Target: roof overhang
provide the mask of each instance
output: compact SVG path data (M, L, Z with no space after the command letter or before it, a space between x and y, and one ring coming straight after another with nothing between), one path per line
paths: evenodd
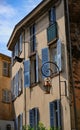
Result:
M47 11L45 10L49 10L48 9L51 5L56 6L58 6L60 4L61 0L44 0L35 8L26 16L15 26L10 38L8 42L7 46L9 50L12 50L15 43L16 43L17 39L22 31L32 23L34 23L36 19L40 17L40 16Z

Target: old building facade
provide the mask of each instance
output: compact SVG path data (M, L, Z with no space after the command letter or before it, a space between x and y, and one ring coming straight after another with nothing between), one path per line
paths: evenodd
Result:
M1 130L5 130L5 129L7 130L8 128L7 124L8 125L11 125L15 123L10 122L13 120L12 115L12 110L11 95L11 57L5 55L0 53L0 128ZM5 125L2 125L3 124Z
M62 0L44 0L30 13L16 25L11 36L9 41L7 45L8 49L12 51L12 100L14 105L13 109L14 113L15 127L16 130L21 130L23 125L28 125L28 124L36 130L37 130L37 126L39 121L43 123L47 128L54 127L62 130L71 130L76 129L76 121L75 119L76 115L75 104L75 100L74 100L72 105L72 98L74 99L74 93L73 89L72 76L72 71L70 68L72 64L70 43L68 39L69 39L69 35L66 35L70 33L69 28L70 23L69 19L69 15L68 12L69 12L67 0L66 1ZM80 106L80 103L78 103L78 106Z

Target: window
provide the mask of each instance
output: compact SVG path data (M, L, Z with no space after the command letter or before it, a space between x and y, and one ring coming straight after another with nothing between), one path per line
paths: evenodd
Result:
M57 65L58 67L60 72L61 70L62 72L62 51L61 53L62 49L62 44L60 40L60 39L55 43L53 43L48 46L50 47L43 48L42 51L42 65L47 62L50 61L51 61L56 64L56 65L52 64L53 65L49 64L46 64L46 67L44 67L44 71L47 77L48 76L50 75L50 71L46 71L51 69L48 69L51 67L52 72L54 70L57 74L58 70L56 66ZM42 77L45 78L45 76Z
M23 83L22 82L22 69L21 67L14 77L12 81L12 100L13 100L18 96L21 94L22 90Z
M24 38L24 36L22 32L18 39L16 43L13 48L12 55L12 66L15 62L15 56L19 56L21 54L22 50L23 36Z
M38 108L34 108L30 110L29 111L29 123L32 129L33 128L35 129L33 130L37 130L38 125L39 121L39 112Z
M34 52L36 49L36 43L35 30L35 24L31 26L30 29L30 53Z
M56 19L55 8L52 7L49 11L49 24L52 25L55 21L56 23Z
M2 101L6 103L10 103L11 99L11 92L9 90L3 89L2 92Z
M25 87L29 87L33 85L38 82L38 77L39 79L38 74L38 55L37 54L35 55L30 57L30 60L25 61L24 64L24 85Z
M10 63L4 61L3 64L3 76L11 77L10 76L11 68L9 67L11 67L10 64Z
M60 110L61 112L60 107L60 100L55 100L57 101L50 102L49 106L50 108L50 127L54 127L55 128L60 129L61 125L61 119L60 121L61 115Z

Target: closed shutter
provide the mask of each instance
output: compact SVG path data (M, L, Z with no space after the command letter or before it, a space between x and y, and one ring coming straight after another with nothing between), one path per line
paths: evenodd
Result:
M61 56L62 55L61 50L62 52L61 47L61 43L60 38L57 42L57 66L59 67L59 71L63 70L62 69L62 65Z
M29 110L29 123L32 129L33 127L34 129L34 111L33 110Z
M30 85L30 61L28 60L26 61L24 61L24 87L29 87Z
M39 72L38 67L38 55L36 53L36 81L37 83L39 81L39 77L38 70Z
M22 130L23 122L23 114L20 114L20 130Z
M62 127L61 126L61 113L60 104L60 100L57 100L57 104L58 116L58 128Z
M43 48L42 51L42 65L45 65L43 64L49 61L49 52L48 48ZM44 68L43 66L43 73L45 73L47 77L48 76L50 72L49 71L45 71L49 69L49 64L46 64ZM45 78L45 76L42 77ZM46 73L46 72L47 72L48 73Z
M50 111L50 127L54 127L54 103L52 102L49 103Z

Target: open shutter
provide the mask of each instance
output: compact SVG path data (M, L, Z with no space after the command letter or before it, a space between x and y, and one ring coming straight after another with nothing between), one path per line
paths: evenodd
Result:
M62 127L61 126L61 113L60 104L60 100L57 100L57 104L58 116L58 128Z
M29 110L29 123L32 129L33 127L34 129L34 110Z
M23 114L20 114L20 130L22 130L23 122Z
M59 67L59 71L63 70L62 69L62 65L61 56L62 53L60 52L62 51L61 48L61 43L60 38L57 42L57 66Z
M50 127L54 127L54 103L52 102L51 101L49 105L50 109Z
M24 87L29 87L30 85L30 61L28 60L26 61L24 61Z
M18 71L16 74L16 98L18 95L18 79L19 81L18 76Z
M52 7L51 10L51 19L52 25L56 20L55 8Z
M35 130L37 130L39 121L39 113L38 108L35 108Z
M49 52L48 48L43 48L42 51L42 65L47 62L49 61ZM47 72L45 71L49 69L49 64L46 64L46 67L42 68L45 69L42 71ZM49 75L49 72L46 74ZM45 76L42 77L45 78Z
M19 73L19 90L18 88L19 95L21 93L22 89L22 68L20 68Z
M36 53L36 82L40 81L39 80L38 68L38 55Z
M15 130L18 130L18 116L15 120Z

